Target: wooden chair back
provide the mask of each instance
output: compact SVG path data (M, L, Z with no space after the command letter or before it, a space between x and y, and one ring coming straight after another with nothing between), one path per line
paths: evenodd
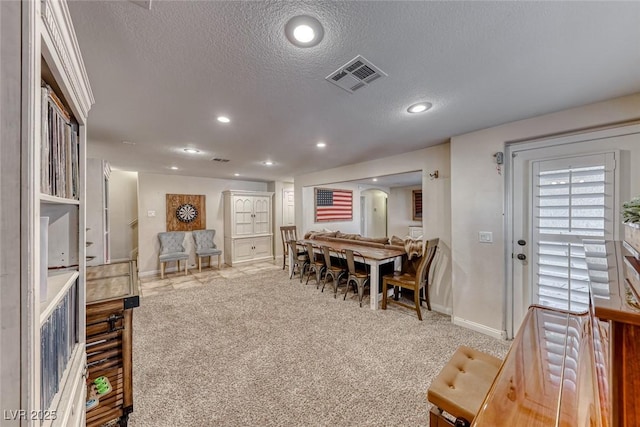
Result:
M428 284L429 274L430 268L436 253L439 242L439 238L435 238L427 241L425 245L426 246L423 252L422 260L420 264L416 273L416 289L420 289L424 284Z
M282 240L283 250L283 270L286 266L286 263L289 252L289 242L293 240L293 241L297 241L297 228L294 224L293 226L281 226L280 228Z

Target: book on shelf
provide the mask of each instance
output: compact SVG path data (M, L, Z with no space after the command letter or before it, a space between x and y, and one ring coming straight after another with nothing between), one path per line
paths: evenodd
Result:
M73 349L78 341L77 326L78 319L76 314L77 302L77 282L69 288L64 296L53 311L41 326L40 345L42 366L41 377L41 400L40 405L43 410L49 408L55 395L60 389L60 383L66 367L72 355Z
M42 101L41 112L42 116L41 143L41 193L58 197L79 200L79 151L78 126L69 113L65 109L63 104L48 85L44 84L41 89Z

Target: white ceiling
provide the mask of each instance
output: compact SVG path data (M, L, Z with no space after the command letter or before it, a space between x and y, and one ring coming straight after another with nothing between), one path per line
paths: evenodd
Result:
M640 2L329 2L323 1L291 2L153 1L149 10L132 2L104 1L71 1L69 6L96 101L89 115L89 156L107 159L117 169L225 178L241 173L240 179L291 181L296 175L411 151L446 141L450 136L640 91ZM325 81L325 77L359 54L389 74L353 95ZM311 48L296 48L283 36L286 20L300 13L317 17L324 26L325 36L319 45ZM416 115L406 113L407 106L423 99L435 105L429 112ZM223 113L233 120L225 126L214 119ZM202 151L194 156L182 151L188 145ZM228 163L211 162L212 157L231 159ZM322 151L314 145L321 140L328 144ZM263 166L265 160L275 161L274 167ZM174 164L179 171L167 169Z

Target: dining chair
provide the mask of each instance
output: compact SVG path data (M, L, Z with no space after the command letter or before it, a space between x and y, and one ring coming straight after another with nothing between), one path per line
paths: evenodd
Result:
M422 257L415 274L404 272L397 274L387 275L383 276L382 299L382 309L385 310L388 302L400 305L407 308L415 309L419 320L422 320L420 291L424 288L424 299L427 303L428 310L431 310L429 299L429 291L428 287L429 281L429 271L437 249L439 239L435 238L426 242ZM395 288L409 289L413 291L414 306L405 303L400 300L390 299L388 300L387 296L388 286L393 286Z
M195 252L198 259L198 264L199 272L202 272L202 257L209 257L209 266L211 267L212 256L217 256L218 264L218 269L220 269L222 251L218 249L214 241L216 230L212 229L208 230L195 230L191 232L195 243Z
M334 299L337 295L337 292L340 280L347 272L342 262L343 258L341 255L341 252L334 251L336 255L337 263L333 265L331 258L331 250L327 245L322 247L324 257L325 265L325 273L323 285L321 292L323 292L327 282L328 278L331 277L333 285L334 291Z
M159 258L160 264L161 278L164 279L165 266L167 262L177 261L177 270L180 271L180 261L185 260L185 276L188 272L188 262L189 254L187 253L183 244L185 235L185 232L173 231L171 232L162 232L158 233L158 237L160 244Z
M349 249L345 249L344 252L348 270L347 285L345 291L343 300L345 300L349 290L350 283L355 284L360 306L361 308L364 291L364 287L369 283L370 285L370 267L367 263L366 265L364 256L359 252ZM358 269L356 263L358 262L366 267L363 269Z
M299 274L300 282L302 282L303 275L307 268L309 263L309 258L306 251L299 251L297 248L297 242L294 240L288 242L289 249L294 255L293 261L293 265L291 269L290 280L292 279L296 272L296 269Z
M297 228L294 224L293 226L281 226L280 228L283 248L283 270L286 269L289 253L289 246L288 242L298 240L297 235ZM293 253L298 254L298 252L307 252L297 247L296 246L296 251Z
M324 260L324 254L317 254L315 250L316 248L312 243L308 242L306 244L307 252L309 259L309 266L307 272L307 279L305 285L308 284L312 272L315 273L316 287L318 289L323 274L326 267Z

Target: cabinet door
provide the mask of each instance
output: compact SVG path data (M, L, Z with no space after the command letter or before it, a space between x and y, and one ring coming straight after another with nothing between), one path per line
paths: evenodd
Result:
M271 256L272 249L271 240L271 236L266 236L264 237L258 237L254 239L253 238L254 254L254 258L259 258Z
M253 234L253 199L250 197L236 197L234 200L234 235L249 235Z
M254 251L253 250L253 239L236 239L233 243L233 255L234 253L233 261L238 262L252 259Z
M254 234L268 234L270 231L270 197L258 196L254 198Z

